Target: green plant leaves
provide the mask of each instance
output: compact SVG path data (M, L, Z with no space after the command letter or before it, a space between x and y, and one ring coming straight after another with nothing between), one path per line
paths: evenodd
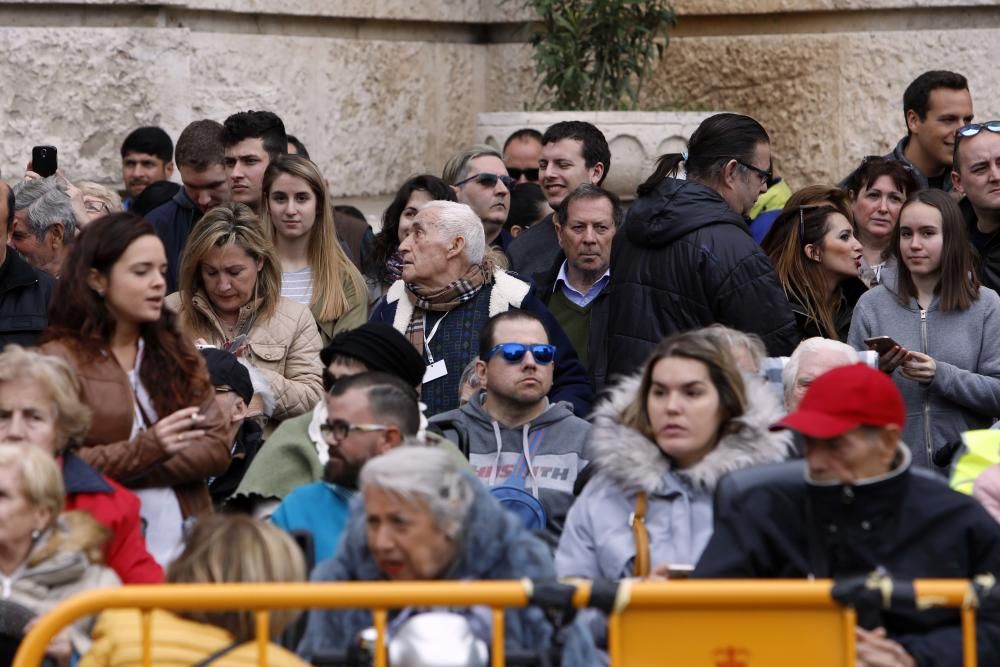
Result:
M537 13L542 27L530 37L535 50L534 65L541 82L535 98L537 106L570 110L628 110L637 108L642 83L662 55L667 43L667 28L676 25L676 16L666 0L524 0Z

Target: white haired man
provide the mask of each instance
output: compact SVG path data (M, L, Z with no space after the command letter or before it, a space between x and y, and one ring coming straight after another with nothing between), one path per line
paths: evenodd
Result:
M818 337L812 337L801 342L794 351L782 371L785 407L789 413L796 410L807 389L816 378L834 368L858 363L861 360L857 351L850 346L837 340Z
M486 249L485 234L479 216L467 205L443 201L433 201L424 206L414 219L410 234L399 247L402 263L402 278L392 285L372 314L371 321L386 321L406 336L427 362L421 396L430 416L458 407L458 386L462 369L477 356L479 332L490 317L513 308L531 311L542 319L556 348L554 384L548 398L553 401L568 400L578 415L589 413L593 392L587 374L565 332L548 310L531 292L529 285L484 261Z

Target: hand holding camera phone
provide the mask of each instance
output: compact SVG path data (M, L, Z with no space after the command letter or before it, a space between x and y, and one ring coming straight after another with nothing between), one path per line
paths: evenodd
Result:
M39 145L32 148L31 172L33 171L43 178L54 175L58 169L57 152L56 147L49 145Z

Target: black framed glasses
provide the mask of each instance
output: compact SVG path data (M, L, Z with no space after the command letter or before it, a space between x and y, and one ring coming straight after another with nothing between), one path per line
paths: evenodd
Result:
M87 213L110 213L110 206L105 202L92 199L88 200L84 199L84 208Z
M540 365L547 365L553 362L556 350L555 346L548 344L537 344L527 345L519 343L502 343L493 347L485 356L484 361L488 361L499 352L505 362L512 364L521 362L526 353L530 351L536 363Z
M738 164L760 176L762 180L762 184L770 186L770 184L774 178L772 170L763 170L753 165L743 161L737 158L733 158Z
M335 419L333 420L328 420L319 425L320 431L327 443L332 444L340 441L346 438L352 431L371 432L375 432L384 431L390 427L380 424L354 424L342 419Z
M1000 120L992 120L981 123L970 123L956 130L956 137L960 137L967 138L975 136L984 130L994 133L1000 133Z
M495 187L498 181L502 182L506 186L508 190L513 190L516 180L510 176L497 174L488 172L482 172L452 184L457 187L474 180L479 185L489 188Z
M527 168L523 169L514 167L506 167L510 177L515 181L516 181L523 175L528 182L538 182L540 172L539 168Z
M799 207L799 230L800 244L804 244L805 240L805 212L820 208L820 205L803 205Z

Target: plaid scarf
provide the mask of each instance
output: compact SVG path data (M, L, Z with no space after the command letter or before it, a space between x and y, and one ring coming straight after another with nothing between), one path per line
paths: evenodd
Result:
M473 299L480 290L492 276L492 266L485 264L471 266L463 276L444 287L435 291L430 291L413 283L406 283L407 296L413 304L414 309L405 332L407 337L421 355L424 355L424 327L426 311L449 311L460 305Z

